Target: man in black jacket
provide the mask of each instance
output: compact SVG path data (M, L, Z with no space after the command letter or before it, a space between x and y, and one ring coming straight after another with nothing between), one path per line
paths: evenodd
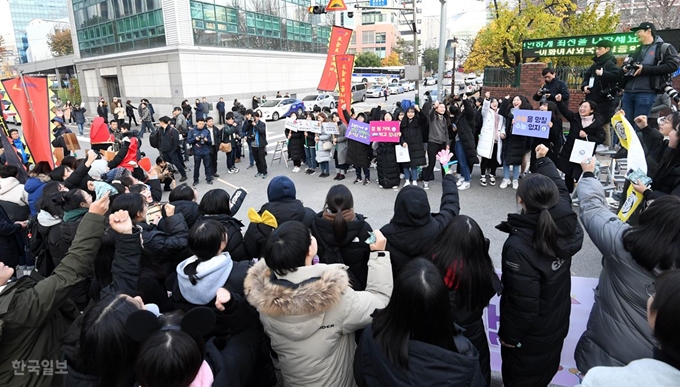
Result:
M161 132L159 138L159 150L166 161L174 165L177 169L181 176L180 183L187 180L186 172L181 161L178 156L179 142L179 134L177 130L170 125L170 118L166 116L159 118Z
M252 123L250 125L251 130L249 134L251 141L251 145L254 157L258 172L254 177L262 177L264 180L267 176L267 165L265 160L267 143L266 134L267 131L265 122L261 120L260 113L254 111Z
M214 119L211 117L206 117L206 127L211 133L213 140L210 157L211 159L211 166L213 177L220 177L216 172L217 171L218 163L219 147L221 142L222 136L222 130L218 127L214 126Z
M598 112L605 118L605 133L606 131L605 145L610 145L610 122L617 104L616 96L618 92L618 84L623 76L623 72L617 65L616 59L611 52L614 42L603 39L596 44L595 57L593 57L593 64L585 73L581 88L586 95L585 99L597 103L598 107Z
M545 81L545 83L533 97L534 101L540 101L544 97L548 100L556 103L555 96L561 93L563 102L568 102L570 96L567 85L565 82L556 77L555 70L554 68L544 68L542 71L542 75Z

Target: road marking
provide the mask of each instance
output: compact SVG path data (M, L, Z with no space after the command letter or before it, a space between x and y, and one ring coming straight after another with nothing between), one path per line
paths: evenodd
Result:
M220 178L217 178L216 180L235 189L239 189L240 188Z

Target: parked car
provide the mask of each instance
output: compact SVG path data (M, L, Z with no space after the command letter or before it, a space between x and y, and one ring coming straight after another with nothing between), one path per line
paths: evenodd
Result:
M400 81L399 84L400 85L404 88L404 91L411 91L415 89L415 86L413 82L407 81Z
M301 100L290 98L277 98L268 100L263 104L259 106L258 110L261 114L262 118L266 120L276 120L290 116L290 114L294 112L300 117L305 110L305 105Z
M437 84L437 78L433 77L426 77L424 81L424 85L426 86L429 85L433 85Z
M383 96L383 88L378 86L376 86L371 88L366 91L365 96L369 98L379 98Z
M352 98L352 102L360 102L358 101L364 102L366 99L366 92L367 88L366 84L360 83L356 84L353 84L351 88Z
M404 93L404 87L399 84L390 84L389 87L389 93L392 94L399 94Z
M305 107L304 110L307 111L313 111L315 107L321 108L325 108L334 109L337 105L338 96L330 94L312 94L303 98L302 101Z

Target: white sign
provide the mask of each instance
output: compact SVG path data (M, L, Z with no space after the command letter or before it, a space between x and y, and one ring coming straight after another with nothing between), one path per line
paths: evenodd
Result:
M298 131L298 121L288 117L285 121L284 127L286 130L290 130L296 132Z
M336 123L326 123L326 122L321 124L324 132L327 134L332 134L339 135L339 131Z
M581 164L584 158L590 158L594 153L596 143L576 139L571 153L569 161L572 163Z
M305 132L310 131L311 123L312 121L310 120L302 119L297 121L298 126L298 130L301 131Z
M307 120L310 126L308 130L309 131L313 133L321 133L321 124L319 121L313 120Z
M406 163L411 161L409 153L407 148L402 146L403 145L396 145L395 147L396 155L396 159L397 163Z

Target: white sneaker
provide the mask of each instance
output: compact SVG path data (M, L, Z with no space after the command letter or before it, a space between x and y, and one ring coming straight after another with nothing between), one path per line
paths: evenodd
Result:
M428 190L429 190L429 183L428 181L424 181L423 184L423 189Z
M457 186L459 187L465 182L464 178L460 177L459 177L457 181Z
M512 188L515 190L519 189L518 188L519 183L518 180L513 180L512 183Z
M509 179L503 179L500 185L500 188L503 189L507 188L508 186L511 182Z
M439 167L435 166L433 169L433 171L437 172L441 170Z
M294 167L292 171L293 173L297 173L300 172L300 168L296 166L297 167Z
M464 181L458 188L459 192L461 190L465 190L470 188L470 182L466 182Z

